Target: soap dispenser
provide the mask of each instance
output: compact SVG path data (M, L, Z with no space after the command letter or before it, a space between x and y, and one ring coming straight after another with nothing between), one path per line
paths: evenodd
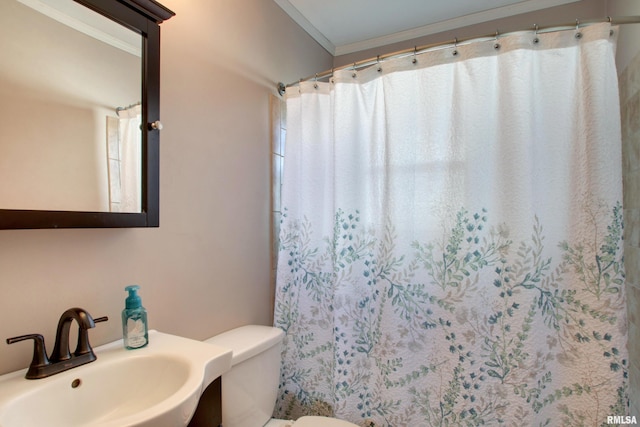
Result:
M126 349L135 349L145 347L148 343L148 336L147 313L145 309L142 305L141 299L137 292L140 286L136 285L126 286L125 289L129 294L125 302L125 308L122 313L123 335L124 345Z

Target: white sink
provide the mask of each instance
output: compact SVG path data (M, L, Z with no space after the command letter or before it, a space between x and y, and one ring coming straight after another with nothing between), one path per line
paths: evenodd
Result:
M82 426L107 427L126 427L130 426L167 427L186 426L194 413L201 394L207 386L231 367L231 351L214 345L150 330L148 347L129 351L124 349L121 340L96 348L97 361L43 379L29 380L24 378L25 370L0 376L0 427L49 426L78 427Z

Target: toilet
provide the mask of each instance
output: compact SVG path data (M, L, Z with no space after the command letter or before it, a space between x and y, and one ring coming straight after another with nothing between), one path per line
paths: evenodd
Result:
M222 375L222 426L227 427L359 427L355 424L333 418L310 416L301 417L297 421L279 420L271 418L276 403L279 381L282 342L284 337L284 332L278 328L256 325L249 325L234 329L205 340L209 343L232 350L232 365L231 370Z

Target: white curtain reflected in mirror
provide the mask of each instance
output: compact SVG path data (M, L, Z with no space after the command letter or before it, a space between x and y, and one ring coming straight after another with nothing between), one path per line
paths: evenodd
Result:
M108 164L109 173L110 207L111 212L139 212L141 208L141 145L142 145L140 128L141 124L141 106L139 104L126 108L117 108L118 118L107 116Z

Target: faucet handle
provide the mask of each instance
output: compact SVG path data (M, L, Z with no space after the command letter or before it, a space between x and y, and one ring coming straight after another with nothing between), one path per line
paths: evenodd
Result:
M41 334L30 334L9 338L6 340L7 344L11 344L30 339L34 339L34 348L32 361L27 374L27 378L30 378L30 374L41 368L50 364L50 362L47 355L44 338Z
M92 347L89 342L88 333L88 329L80 328L78 334L78 340L76 349L73 356L78 356L86 354L93 353ZM108 321L108 317L106 316L93 319L93 323L96 323Z

